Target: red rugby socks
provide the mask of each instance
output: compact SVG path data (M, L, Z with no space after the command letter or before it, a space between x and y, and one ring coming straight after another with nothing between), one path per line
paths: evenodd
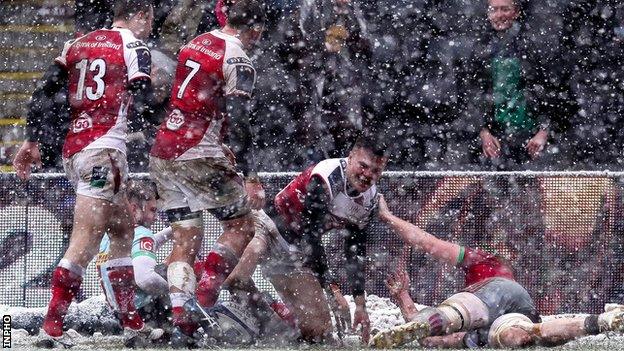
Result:
M195 293L199 304L203 307L212 307L216 302L218 298L221 286L229 274L236 265L238 261L237 257L227 248L222 246L219 253L215 250L211 251L206 258L204 264L204 271L198 284Z
M53 273L51 283L52 297L48 306L48 310L43 323L43 328L46 333L53 337L60 337L63 332L63 322L71 303L77 294L81 285L84 272L83 268L68 261L63 259L55 269Z
M121 258L107 261L107 270L110 282L115 296L114 296L121 319L122 326L137 330L142 329L144 324L141 317L135 307L134 301L135 297L135 286L133 269L130 258Z
M192 336L199 326L198 324L192 321L189 313L183 307L186 302L191 299L191 295L187 293L181 292L176 293L170 293L171 302L172 306L172 324L177 327L179 327L182 332L188 336Z

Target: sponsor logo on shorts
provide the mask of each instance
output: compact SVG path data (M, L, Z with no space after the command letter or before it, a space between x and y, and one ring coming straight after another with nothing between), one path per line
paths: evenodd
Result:
M93 127L93 122L91 117L87 114L83 112L76 120L74 120L72 129L73 133L78 133L87 129L89 129Z
M95 166L92 170L92 174L90 184L93 187L100 188L104 188L107 178L109 170L109 168L101 166Z
M12 319L11 315L4 315L2 319L2 348L10 348L12 347L11 342L11 325Z
M167 120L166 125L169 130L175 131L181 128L185 121L184 116L179 109L174 109L170 114L168 119Z
M144 251L153 252L154 250L154 243L152 239L148 238L141 238L139 242L139 249Z

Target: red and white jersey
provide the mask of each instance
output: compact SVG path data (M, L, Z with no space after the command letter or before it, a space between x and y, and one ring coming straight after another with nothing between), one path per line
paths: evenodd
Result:
M289 228L300 228L308 184L313 177L318 177L323 180L329 192L329 211L333 217L331 223L326 223L326 229L335 228L342 228L347 224L354 225L363 230L369 222L373 212L378 202L378 195L376 185L372 185L368 190L353 197L348 195L347 186L347 180L345 172L348 161L347 157L338 159L328 159L320 162L301 173L276 195L275 204L277 211L282 217Z
M71 112L71 125L64 144L63 157L67 158L84 149L111 148L126 152L127 113L131 100L128 87L130 81L140 78L150 78L151 62L150 52L143 42L137 39L130 30L118 28L96 30L76 39L67 42L60 56L56 58L56 62L64 67L68 73L69 94L68 98Z
M225 97L229 95L239 95L251 97L255 83L256 71L243 49L243 44L235 37L215 30L196 37L183 47L180 52L168 110L168 117L162 123L150 155L163 159L185 160L208 157L224 157L221 146L227 127L226 118Z
M462 256L457 265L465 271L465 286L467 291L476 291L485 282L493 278L505 278L511 280L515 280L512 269L506 261L500 257L482 250L462 247L460 255Z

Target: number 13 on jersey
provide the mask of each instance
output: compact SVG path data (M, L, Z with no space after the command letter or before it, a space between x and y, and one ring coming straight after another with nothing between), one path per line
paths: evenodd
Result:
M106 63L103 59L99 58L94 60L90 64L86 58L78 62L75 67L80 71L79 78L75 95L75 100L82 100L84 93L89 100L98 100L104 95L105 87L105 83L103 79L106 73ZM93 83L96 83L94 88L91 83L85 88L87 68L90 72L94 72Z

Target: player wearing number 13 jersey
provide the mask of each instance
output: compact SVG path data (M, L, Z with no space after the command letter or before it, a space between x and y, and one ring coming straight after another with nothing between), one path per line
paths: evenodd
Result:
M110 148L126 153L125 139L128 111L131 101L129 87L134 81L150 80L151 59L149 50L128 28L113 28L93 31L77 39L66 43L62 53L55 61L68 72L69 98L71 113L71 123L63 149L63 157L67 158L84 149Z
M67 87L71 121L63 149L63 164L68 178L77 192L72 233L69 247L53 273L51 284L52 296L43 325L44 334L39 346L52 347L60 343L67 347L71 342L63 331L63 320L71 302L78 292L86 267L96 254L104 232L108 231L110 239L110 252L108 276L120 315L122 324L129 339L136 339L146 328L134 305L134 292L132 263L130 252L133 235L133 223L129 215L124 186L128 174L125 143L128 111L133 107L146 118L151 112L148 107L152 97L150 73L151 59L149 49L138 39L147 37L152 30L153 10L150 0L116 0L113 10L114 14L113 28L96 30L66 44L61 54L45 73L42 83L33 94L31 107L27 119L27 140L16 155L14 165L19 177L27 178L32 164L41 163L37 142L40 137L37 133L43 123L32 104L44 103L54 100L63 87Z

